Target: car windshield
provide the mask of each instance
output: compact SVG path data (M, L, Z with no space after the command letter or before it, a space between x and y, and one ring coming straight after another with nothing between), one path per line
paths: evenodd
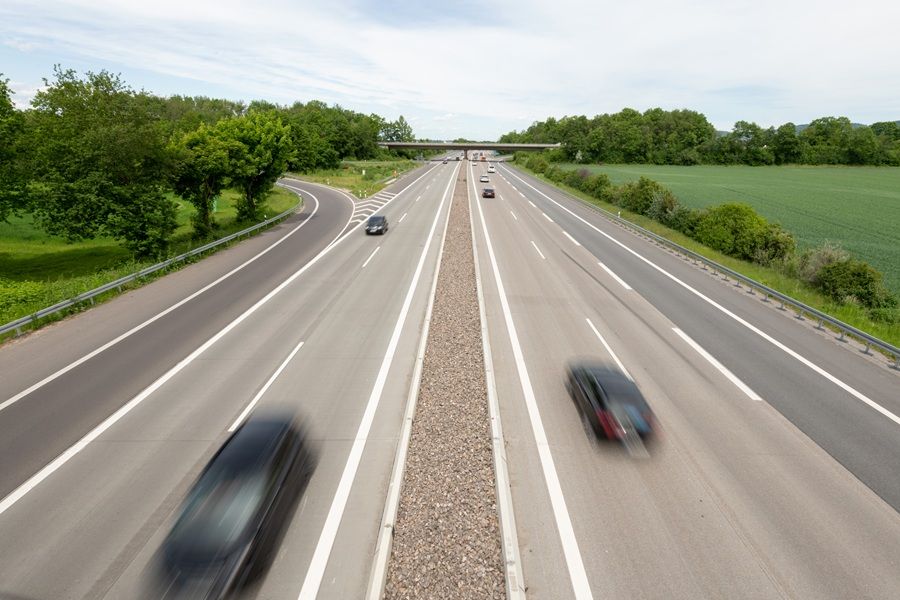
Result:
M377 225L383 223L385 219L383 216L373 216L369 218L369 224Z
M244 465L215 465L205 473L186 500L185 507L172 532L172 539L191 548L192 554L200 555L211 559L229 553L238 542L264 498L267 474L265 469L249 468L246 462Z

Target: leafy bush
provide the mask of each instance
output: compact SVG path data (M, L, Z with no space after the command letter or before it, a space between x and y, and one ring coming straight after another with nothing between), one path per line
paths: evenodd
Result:
M646 214L650 207L654 199L658 195L671 195L671 192L656 182L646 177L640 177L637 182L631 182L622 186L620 203L622 207L639 214Z
M826 264L818 271L816 285L821 291L830 297L841 302L846 302L854 299L867 308L894 308L897 304L897 300L883 285L882 274L867 263L852 258L847 260Z
M545 158L538 154L534 154L529 157L525 165L527 168L537 173L544 173L548 167L548 163Z
M809 284L816 286L818 276L822 268L829 264L846 261L850 258L849 253L838 244L828 241L821 246L807 251L801 254L797 262L796 274L800 279Z
M745 204L735 203L728 203L709 208L698 223L694 234L698 241L725 254L746 260L753 260L757 255L757 250L764 246L768 224L765 219L756 213L753 208Z
M582 183L582 191L596 198L605 199L604 195L612 186L609 177L605 174L594 174L588 176Z

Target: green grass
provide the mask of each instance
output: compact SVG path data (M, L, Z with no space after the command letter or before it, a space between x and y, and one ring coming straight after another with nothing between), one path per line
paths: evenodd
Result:
M34 225L30 216L9 219L9 223L0 223L0 324L6 323L129 274L157 262L153 261L138 262L114 240L105 238L73 243L47 235ZM173 236L170 255L177 255L205 242L191 239L190 219L195 210L190 204L175 198L178 205L177 221L179 225ZM247 227L247 223L235 223L237 192L227 191L222 194L214 218L219 225L215 237L223 237ZM269 218L298 204L298 196L277 186L267 200L263 213Z
M679 232L668 228L645 216L630 212L612 204L601 201L573 188L550 181L541 175L517 165L527 172L573 195L614 214L621 211L621 216L629 221L750 278L851 325L895 346L900 346L900 324L889 324L872 320L861 306L836 303L806 284L775 269L736 259L712 250ZM688 169L695 167L680 167ZM658 167L647 167L653 169Z
M866 261L883 273L887 287L900 295L900 167L790 166L755 167L745 166L574 165L562 165L568 168L586 168L591 171L605 173L616 185L646 176L669 188L685 206L697 208L734 201L749 204L768 220L777 222L794 234L801 249L820 245L827 240L837 242L854 256Z
M387 185L387 181L417 167L422 163L410 160L393 160L389 161L343 161L338 169L320 170L312 173L292 174L297 178L318 183L322 183L348 192L359 198L368 197L381 190Z

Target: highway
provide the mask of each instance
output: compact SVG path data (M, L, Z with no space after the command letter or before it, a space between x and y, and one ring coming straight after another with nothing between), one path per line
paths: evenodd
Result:
M305 199L303 210L267 232L0 349L0 600L160 598L168 589L156 570L158 548L188 487L248 407L288 407L303 416L318 454L318 463L269 571L241 595L248 598L360 598L365 595L426 308L457 171L467 169L475 243L504 435L523 575L529 598L897 598L900 580L900 374L737 287L611 223L547 184L503 164L489 177L498 197L482 199L478 181L488 164L453 161L422 166L371 198L358 201L324 186L283 179ZM621 362L647 397L662 427L643 457L631 456L619 445L599 442L584 428L563 384L564 366L575 356ZM385 236L365 236L359 224L376 209L391 222Z
M618 227L552 187L502 164L490 179L498 198L480 198L485 164L475 162L472 180L477 251L483 283L524 575L529 598L895 598L900 588L900 486L900 429L891 417L900 414L900 378L882 363L867 359L742 290ZM642 460L631 457L618 445L597 442L584 429L563 385L563 367L569 359L588 356L622 364L643 391L658 416L663 431ZM882 407L886 415L857 398L857 394Z
M0 414L0 512L0 597L22 599L159 597L162 583L156 579L156 551L187 488L226 436L229 427L282 364L286 366L259 399L259 407L288 406L302 414L319 455L318 465L270 571L246 596L345 598L364 594L424 312L449 201L449 187L459 163L424 166L386 189L380 210L393 224L387 236L367 236L352 222L361 220L349 197L312 184L285 182L304 194L304 211L260 236L3 348L2 410ZM16 395L205 287L280 239L284 241L257 260L153 322L22 397ZM338 517L333 532L325 527L330 510ZM349 486L338 491L340 479L349 476Z

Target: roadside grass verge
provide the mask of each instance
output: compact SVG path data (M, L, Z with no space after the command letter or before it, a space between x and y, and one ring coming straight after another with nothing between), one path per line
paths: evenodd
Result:
M338 169L319 170L309 173L290 173L289 175L298 179L323 184L346 191L359 198L363 198L373 195L388 185L388 181L423 164L412 160L398 160L374 161L343 161Z
M643 215L630 212L612 204L599 200L571 187L551 181L545 177L517 164L517 168L588 203L614 214L620 213L623 218L654 233L767 286L895 346L900 346L900 325L873 321L863 307L852 304L840 304L830 299L798 279L789 276L775 269L744 261L722 254L703 245L677 231L670 229Z
M7 323L155 264L157 260L137 261L114 240L106 238L73 243L49 236L35 226L30 217L11 218L9 223L0 223L0 325ZM176 198L178 206L177 221L179 225L172 238L169 256L175 256L212 240L193 240L190 219L194 211L193 205ZM214 238L221 238L246 228L248 223L235 223L237 192L229 191L222 193L214 218L219 225ZM267 200L261 213L270 217L297 205L299 200L295 193L276 187ZM137 288L167 271L162 271L126 285L123 289ZM50 322L85 307L73 307L43 321ZM116 295L118 291L112 291L94 300L98 302ZM169 268L173 271L194 260L188 260Z
M854 256L871 264L884 274L885 285L896 294L900 294L900 167L802 166L736 166L606 165L559 164L561 168L607 174L614 186L637 180L643 175L670 189L685 207L699 209L728 202L741 202L749 205L768 220L777 222L794 234L800 249L820 246L826 241L837 242Z

